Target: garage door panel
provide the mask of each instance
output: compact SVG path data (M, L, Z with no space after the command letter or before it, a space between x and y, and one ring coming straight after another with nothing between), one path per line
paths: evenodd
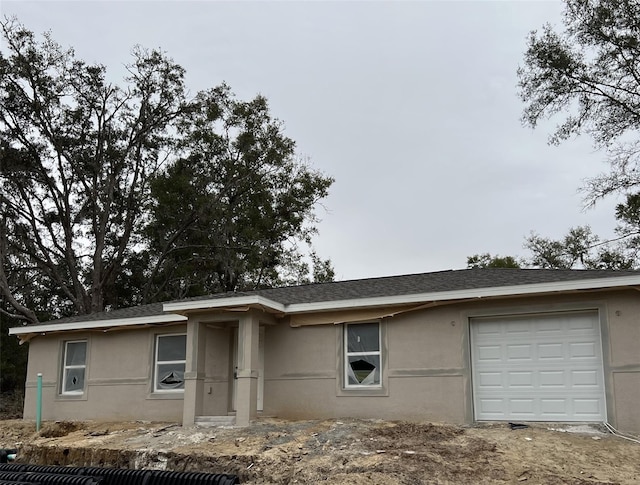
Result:
M520 335L526 334L530 334L532 330L531 327L531 322L527 321L520 321L516 322L513 322L513 325L503 326L503 331L508 334L511 335L519 334Z
M597 399L589 398L578 399L573 399L574 412L577 416L588 417L592 417L597 418L604 412L601 401Z
M509 407L512 414L521 416L525 415L534 417L535 413L535 399L531 398L520 398L516 399L509 399Z
M485 361L502 362L502 350L500 346L494 345L479 345L477 351L479 361Z
M533 359L533 349L531 344L515 344L513 345L508 345L506 355L509 360L527 360L529 361Z
M487 419L501 419L505 405L505 399L482 399L479 403L479 409L484 415L489 416L493 417Z
M569 354L571 359L586 359L599 360L599 356L594 342L577 342L569 344Z
M539 379L539 384L540 388L544 389L551 388L557 389L558 388L564 388L566 384L565 371L561 370L543 370L538 373Z
M477 329L478 334L483 335L488 335L495 336L500 335L503 331L503 326L499 323L486 322L488 323L482 327Z
M538 355L538 359L543 360L564 360L566 354L564 350L564 345L561 343L557 343L539 343L537 346Z
M582 387L598 388L601 387L601 384L597 370L575 370L570 372L570 385L577 388Z
M570 314L471 320L472 360L472 376L474 384L474 404L477 420L501 420L518 419L558 421L600 421L606 418L600 336L598 314L594 312ZM486 324L490 331L483 329Z
M567 417L569 414L568 410L569 404L569 400L565 398L540 398L539 401L540 413L539 411L540 416L544 416L545 418L556 417L554 418Z
M502 372L482 372L478 374L478 386L482 388L503 388L503 381Z
M507 375L507 384L508 388L534 388L534 373L529 371L510 371Z
M574 332L581 330L595 331L599 326L597 320L592 318L588 315L581 315L581 316L568 319L568 326L570 330Z
M560 333L564 331L564 327L561 321L556 320L544 319L533 319L534 324L536 328L536 333L540 335L551 334L556 334Z

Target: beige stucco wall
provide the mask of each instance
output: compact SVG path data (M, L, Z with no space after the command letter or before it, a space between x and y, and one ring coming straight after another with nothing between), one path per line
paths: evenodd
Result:
M373 392L344 391L342 383L342 326L333 324L291 327L286 319L265 324L264 387L264 414L288 418L354 417L445 421L461 423L473 421L471 370L470 365L469 321L473 316L596 309L600 312L608 420L620 430L640 433L640 332L640 292L630 291L588 292L557 296L495 300L477 300L406 313L383 319L383 389ZM154 335L159 332L185 332L187 327L181 325L115 332L63 333L36 337L31 341L24 417L34 419L36 374L42 371L44 378L44 419L137 419L180 421L183 415L182 396L156 396L151 391ZM205 325L206 349L202 411L206 415L225 415L230 409L232 377L232 321ZM59 377L63 341L88 338L87 390L81 400L59 397ZM203 321L214 316L202 314Z
M617 293L609 297L607 304L607 324L604 342L609 357L605 363L605 377L608 381L607 397L609 401L609 412L610 422L620 429L634 433L640 433L640 383L640 292L633 291L622 293Z
M397 315L383 320L384 379L382 395L367 396L342 390L341 326L321 325L291 328L286 322L267 328L265 339L265 414L294 418L316 418L350 416L376 418L473 422L472 391L469 351L469 321L473 316L596 309L600 312L608 420L621 429L631 432L640 432L640 350L640 293L630 290L542 297L466 302Z
M144 419L162 421L179 421L182 416L182 395L154 395L151 391L154 337L158 333L180 333L186 328L182 325L155 329L130 330L114 332L68 332L35 337L30 341L25 400L24 417L33 420L36 414L36 399L37 373L43 373L43 419L96 420L121 420ZM87 339L87 366L85 371L86 387L83 396L60 396L61 365L64 341Z
M292 328L285 323L265 329L265 413L291 418L308 418L351 417L465 422L464 396L467 378L461 350L464 340L462 325L451 325L450 311L438 309L429 312L406 313L383 322L383 388L380 392L342 391L342 325L320 325Z

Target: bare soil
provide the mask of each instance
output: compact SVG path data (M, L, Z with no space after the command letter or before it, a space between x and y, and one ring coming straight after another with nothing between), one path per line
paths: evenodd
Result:
M607 485L640 483L640 445L586 426L565 426L536 424L524 429L511 429L506 423L477 427L463 427L443 424L395 422L368 420L287 421L263 418L248 428L186 428L170 423L128 422L110 423L88 422L46 422L37 434L34 423L20 420L0 420L0 448L19 448L18 461L24 463L159 469L237 474L243 484L314 484L322 482L336 484L531 484Z

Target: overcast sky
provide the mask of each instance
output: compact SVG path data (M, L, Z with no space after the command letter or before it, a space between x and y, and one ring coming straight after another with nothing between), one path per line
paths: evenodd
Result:
M584 213L579 187L584 179L607 169L602 154L594 151L588 137L575 139L558 147L546 145L554 121L533 131L519 122L523 106L518 97L516 71L522 60L527 34L547 22L561 26L562 3L557 1L503 2L352 2L76 1L70 2L1 0L2 15L15 16L34 32L49 30L60 44L74 47L79 58L104 64L119 77L134 45L163 49L187 70L187 83L192 93L226 81L240 98L248 99L260 93L268 98L274 116L285 122L287 135L296 140L299 153L309 157L314 167L337 179L318 214L322 220L314 243L320 257L332 259L338 280L464 268L467 256L482 252L524 256L523 240L532 230L546 236L561 237L571 226L587 224L604 237L612 236L614 198Z

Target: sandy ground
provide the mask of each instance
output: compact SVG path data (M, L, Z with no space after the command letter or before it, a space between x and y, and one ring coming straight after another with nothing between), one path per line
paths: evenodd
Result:
M344 484L519 484L640 484L640 445L585 426L564 426L537 424L525 429L512 429L506 424L477 427L465 427L427 423L418 424L367 420L285 421L272 419L261 419L249 428L183 428L177 424L140 422L112 423L85 422L81 423L57 422L44 423L41 433L35 433L35 423L18 420L0 421L0 448L19 448L18 462L83 466L110 466L238 474L243 484L310 484L321 483Z

